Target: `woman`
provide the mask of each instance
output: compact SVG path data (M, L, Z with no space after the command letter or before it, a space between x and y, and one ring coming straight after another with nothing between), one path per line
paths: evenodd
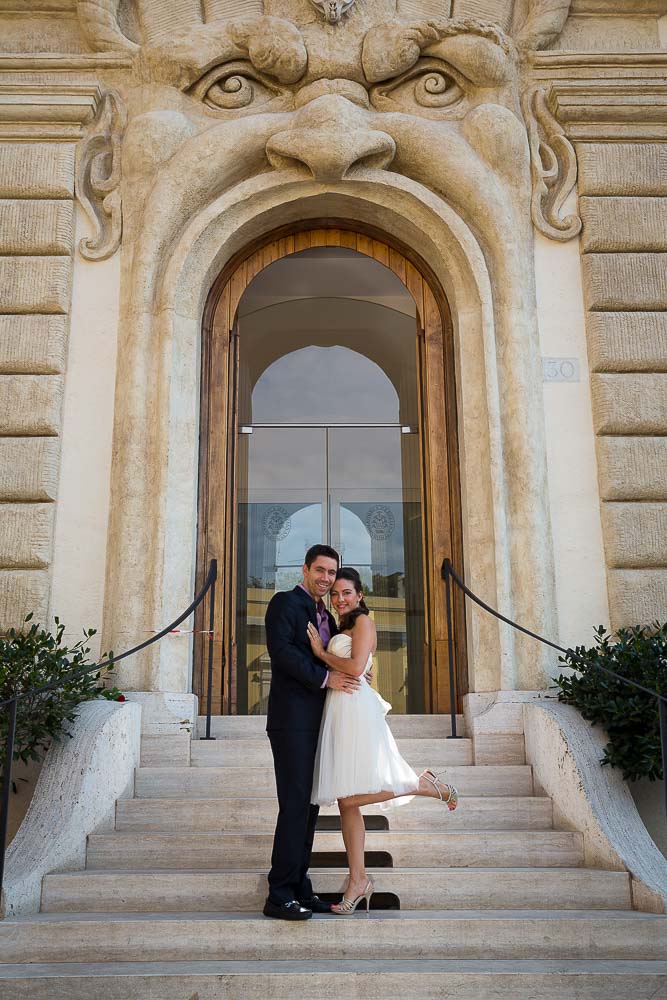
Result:
M374 886L364 869L365 828L360 806L385 802L404 796L419 796L436 798L447 804L450 811L456 808L458 797L455 787L440 782L432 771L426 770L419 777L400 755L384 716L391 708L367 682L352 694L328 690L320 731L314 774L312 804L329 805L337 800L340 809L342 832L349 864L349 875L342 901L331 908L336 915L351 915L364 898L368 910ZM356 676L366 675L372 669L372 656L377 644L376 630L364 600L360 576L354 568L343 567L338 570L331 594L332 605L339 617L339 634L333 637L325 650L315 625L308 624L308 635L313 651L329 668Z

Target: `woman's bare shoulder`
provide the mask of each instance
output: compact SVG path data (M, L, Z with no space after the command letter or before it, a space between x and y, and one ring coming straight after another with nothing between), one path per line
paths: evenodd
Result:
M360 615L354 623L354 631L361 635L374 635L376 630L373 620L367 615Z

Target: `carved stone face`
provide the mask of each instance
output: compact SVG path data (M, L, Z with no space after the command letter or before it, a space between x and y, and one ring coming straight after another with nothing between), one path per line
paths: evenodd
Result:
M138 62L143 81L141 115L129 126L127 143L144 162L152 145L157 166L187 142L190 159L213 143L228 150L230 174L238 174L243 155L243 173L294 168L324 183L342 181L365 166L396 171L434 189L454 204L469 207L472 198L484 212L484 200L499 196L498 184L527 198L529 185L528 146L518 98L516 55L512 41L497 28L480 22L447 20L408 25L395 19L373 24L356 6L339 25L327 25L321 20L299 26L287 19L268 16L215 22L169 38L167 43L144 47Z

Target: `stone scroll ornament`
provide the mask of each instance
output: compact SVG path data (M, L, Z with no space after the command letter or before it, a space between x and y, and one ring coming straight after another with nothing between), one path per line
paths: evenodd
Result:
M81 239L78 250L85 259L95 261L107 259L120 247L122 232L122 221L120 191L121 162L120 145L127 118L125 108L118 94L109 90L103 96L96 116L87 134L77 147L76 160L76 192L79 200L94 227L94 236Z

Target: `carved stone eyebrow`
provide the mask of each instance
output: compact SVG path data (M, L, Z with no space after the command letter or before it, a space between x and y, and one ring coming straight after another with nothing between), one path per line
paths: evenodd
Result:
M494 25L469 19L426 20L408 25L395 22L369 29L363 43L362 62L366 78L371 84L400 75L412 67L424 51L431 51L438 45L439 53L474 82L481 86L499 85L509 80L516 55L516 50L512 40Z
M259 16L199 25L187 31L171 35L168 41L145 46L138 56L139 72L144 79L169 84L185 91L206 72L219 64L241 58L248 58L255 68L272 76L281 83L293 83L300 79L307 67L307 51L301 33L293 23L283 19L269 16Z

